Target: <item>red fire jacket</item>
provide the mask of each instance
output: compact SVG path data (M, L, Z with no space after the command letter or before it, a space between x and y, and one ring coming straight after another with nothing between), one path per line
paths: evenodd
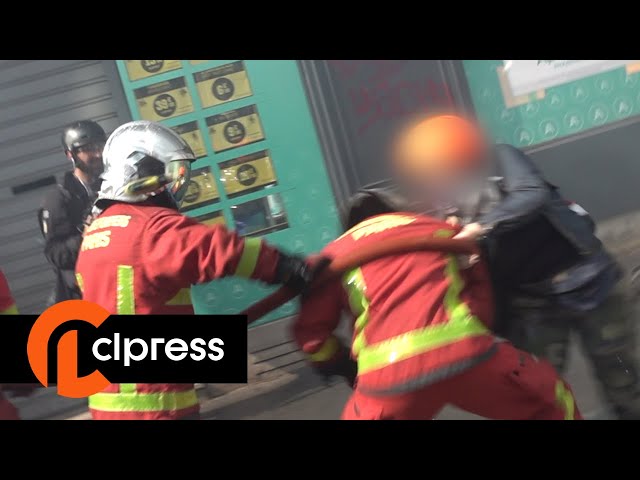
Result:
M494 350L495 339L488 328L492 321L494 307L488 272L483 262L461 271L455 255L426 251L387 257L369 263L344 275L342 281L338 280L312 293L302 302L301 311L291 330L295 340L312 362L333 362L337 356L339 343L333 333L345 311L355 321L351 354L358 364L358 388L373 394L401 393L417 389L470 367L490 356ZM453 236L459 229L433 218L406 213L374 216L361 223L327 246L321 254L334 258L371 243L393 238L440 235Z
M0 269L0 315L5 314L18 314L15 303L7 281L2 271ZM20 420L18 412L15 406L6 398L2 392L2 385L0 385L0 420Z
M220 226L206 226L173 210L149 205L116 204L108 208L86 229L76 267L77 278L84 299L98 304L114 314L194 314L189 295L191 285L208 282L226 276L232 275L261 280L270 284L274 280L279 251L257 239L244 239ZM192 415L199 411L198 400L193 384L123 384L110 386L103 392L89 398L89 407L95 419L174 419Z
M17 314L17 308L6 278L0 269L0 314Z

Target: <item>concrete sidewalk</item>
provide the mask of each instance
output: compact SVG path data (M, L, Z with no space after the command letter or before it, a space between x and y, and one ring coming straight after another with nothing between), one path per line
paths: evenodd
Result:
M343 407L351 390L339 379L328 384L323 383L319 377L308 368L301 353L289 341L267 348L257 348L253 346L249 364L249 384L230 385L208 385L206 389L199 391L203 419L212 420L242 419L247 420L334 420L339 418ZM86 399L74 400L57 396L54 389L43 389L31 398L14 400L24 419L77 420L89 419ZM570 353L569 369L566 377L574 390L580 410L587 419L605 419L609 417L604 408L604 403L592 377L591 368L574 339ZM446 408L437 418L443 420L482 419L454 408Z
M203 418L211 420L337 420L350 393L350 389L341 381L335 381L326 386L308 367L301 366L293 372L282 385L260 395L251 396L242 399L224 398L219 401L214 400L203 408ZM594 420L609 419L609 415L604 408L604 404L591 376L590 368L574 342L567 379L574 389L578 404L586 419ZM484 419L452 407L447 407L435 419L440 420L482 420Z
M250 382L245 385L211 385L199 392L203 419L210 420L338 420L351 390L339 379L326 384L301 361L291 361L291 356L299 357L299 353L279 345L277 358L287 358L286 368L274 368L272 364L253 356L250 365ZM77 420L90 420L85 400L74 400L58 397L53 389L40 391L35 398L16 400L24 419ZM607 419L609 416L591 375L591 369L578 347L577 342L573 342L567 379L573 387L580 408L587 419ZM438 420L481 420L482 418L448 406L437 416Z

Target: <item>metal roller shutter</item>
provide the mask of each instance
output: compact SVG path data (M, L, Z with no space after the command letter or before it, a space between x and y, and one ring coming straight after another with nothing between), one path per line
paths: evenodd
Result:
M64 156L60 142L61 129L68 123L82 119L92 119L100 123L108 134L129 118L121 118L129 114L121 108L119 93L112 90L119 87L110 75L109 64L100 60L5 60L0 63L0 266L7 277L21 313L40 314L54 283L54 275L43 254L43 242L35 214L46 190L62 179L63 174L71 168L70 162Z

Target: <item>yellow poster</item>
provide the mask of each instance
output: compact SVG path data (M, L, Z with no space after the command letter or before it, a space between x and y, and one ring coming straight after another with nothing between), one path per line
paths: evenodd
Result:
M256 142L264 139L265 137L257 110L256 105L251 105L207 118L206 122L215 153L220 152Z
M195 111L184 77L180 77L174 79L140 88L134 90L134 95L136 99L140 114L143 119L153 121L157 121L164 120Z
M222 211L218 211L197 217L196 218L199 222L208 225L218 225L216 224L226 225L226 221Z
M210 167L203 167L192 171L190 184L183 200L181 211L185 212L197 208L213 204L219 200L219 195L215 180Z
M130 82L138 80L181 68L181 60L126 60L125 62Z
M177 126L171 128L183 138L192 149L197 158L203 157L207 155L206 150L201 132L196 121L193 121L188 123Z
M241 61L231 63L199 72L193 74L201 101L203 108L206 108L250 96L252 92L244 63Z
M272 185L277 184L277 180L271 159L269 155L269 151L265 150L224 162L219 165L221 170L221 179L224 185L224 188L229 198L254 191L268 185Z
M190 60L190 62L192 65L196 65L210 61L208 60Z

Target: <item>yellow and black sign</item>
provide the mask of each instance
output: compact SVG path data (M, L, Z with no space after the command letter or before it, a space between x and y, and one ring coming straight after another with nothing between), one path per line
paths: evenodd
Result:
M217 224L226 225L226 221L222 211L217 211L194 218L205 225L215 225Z
M134 93L141 117L146 120L155 121L165 120L188 113L193 112L194 108L191 97L184 78L180 77L171 80L136 89Z
M181 60L126 60L125 62L130 81L134 81L138 80L181 68Z
M199 72L193 74L201 101L203 109L253 95L244 63L240 61L232 63Z
M177 126L171 128L183 138L192 149L197 158L203 157L207 155L206 149L201 132L196 121L193 121L188 123Z
M219 200L219 195L215 180L210 167L203 167L192 171L190 184L183 200L181 211L185 212L191 210L213 204Z
M221 170L221 179L224 185L225 192L229 198L248 193L258 190L266 186L277 184L277 180L271 159L269 155L269 151L265 150L224 162L219 165Z
M207 118L206 122L215 153L220 152L256 142L264 139L265 137L257 110L256 105L251 105Z

